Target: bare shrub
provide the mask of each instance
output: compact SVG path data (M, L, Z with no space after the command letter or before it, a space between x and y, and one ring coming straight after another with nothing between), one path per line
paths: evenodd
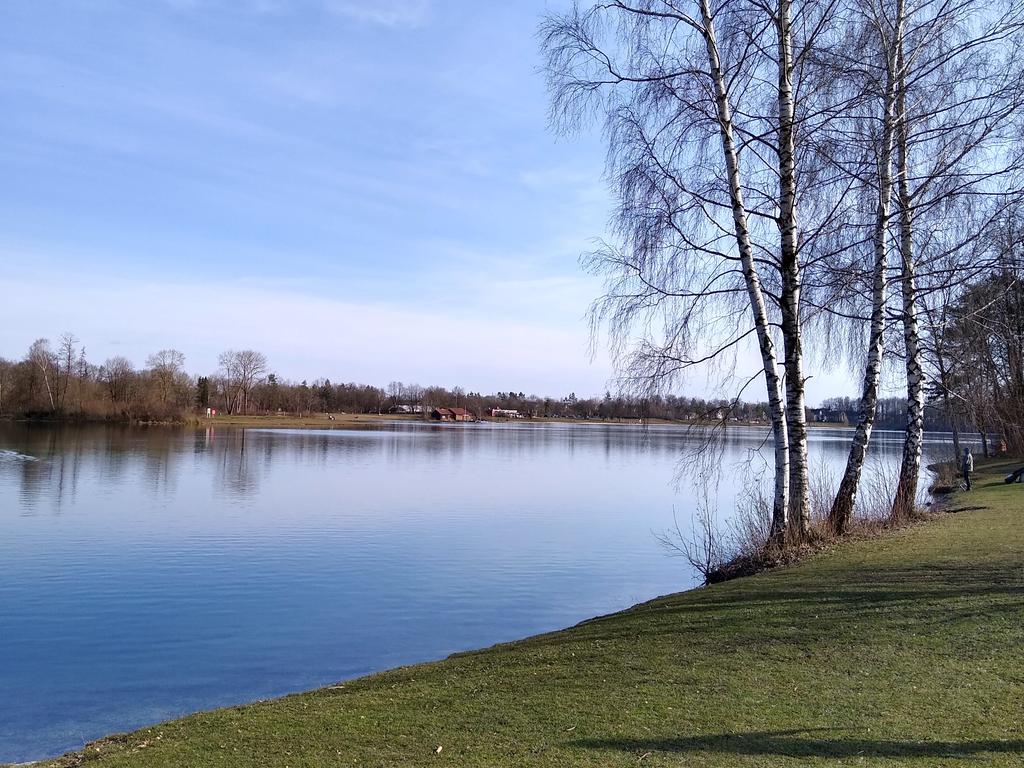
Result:
M772 536L773 499L766 491L766 484L755 481L748 483L737 504L734 515L723 525L718 520L717 504L710 491L711 486L704 474L695 485L697 508L691 531L685 532L673 510L673 528L654 535L671 556L683 557L702 577L706 585L753 573L788 560L792 547Z
M835 467L830 465L824 456L819 456L809 476L810 515L814 538L830 535L832 527L829 518L836 492L839 485Z
M929 492L933 494L942 494L949 493L958 488L961 483L957 465L955 461L950 461L932 465L928 468L933 474L932 481L929 486Z
M710 574L721 568L730 557L726 539L718 523L717 501L712 498L707 481L695 483L697 494L697 510L693 520L694 525L690 533L685 533L679 523L676 511L673 507L673 526L665 532L655 533L656 538L670 556L683 557L696 572L708 583Z
M895 468L886 466L879 456L871 456L868 461L863 475L854 513L855 521L859 524L875 525L889 519L898 480L898 476Z
M755 557L765 552L775 541L771 534L772 510L772 500L765 491L765 486L755 483L748 485L738 502L735 515L729 520L728 537L734 557Z

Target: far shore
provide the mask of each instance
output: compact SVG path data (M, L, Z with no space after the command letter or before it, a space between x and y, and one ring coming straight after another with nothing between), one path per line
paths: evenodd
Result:
M693 421L656 418L579 418L564 416L543 416L518 418L486 417L470 422L441 422L416 414L318 412L306 415L286 414L219 414L209 417L198 414L172 419L120 418L70 418L57 415L22 417L0 417L0 421L46 424L108 424L113 425L219 427L271 429L331 429L387 423L456 424L460 426L483 423L508 424L585 424L619 426L669 426L685 428L722 426L720 421ZM771 425L765 421L725 421L725 427L756 427L769 429ZM808 428L852 429L851 425L812 421L807 423Z
M322 414L300 416L287 414L249 415L235 415L219 414L213 417L193 416L186 423L191 426L210 427L229 427L275 429L330 429L385 422L390 423L414 423L435 424L446 423L410 414L342 413ZM640 419L626 418L578 418L555 416L511 418L484 418L471 422L462 422L457 425L486 423L505 424L540 424L547 423L588 424L622 426L671 426L680 427L717 426L719 422L702 422L649 418ZM725 424L730 427L757 427L770 428L769 424L762 422L730 421ZM808 428L847 428L849 425L809 422Z

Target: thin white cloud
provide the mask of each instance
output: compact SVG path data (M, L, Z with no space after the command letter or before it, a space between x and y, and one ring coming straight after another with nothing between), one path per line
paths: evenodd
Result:
M528 188L540 190L555 188L579 187L593 185L597 176L594 169L584 170L558 166L549 168L526 170L519 173L519 181Z
M179 12L187 12L195 10L201 7L203 0L163 0L164 4Z
M276 92L290 99L316 106L325 107L336 106L339 102L339 88L336 79L323 75L315 75L310 73L291 70L281 70L270 74L267 79L268 85Z
M392 27L399 26L416 26L423 22L429 10L429 0L336 0L327 0L326 7L332 13L358 21Z

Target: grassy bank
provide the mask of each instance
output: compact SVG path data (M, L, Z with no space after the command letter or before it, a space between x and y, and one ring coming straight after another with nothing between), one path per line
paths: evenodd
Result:
M102 742L48 765L145 766L587 766L1022 765L1024 755L1024 485L1002 485L1003 464L981 472L974 492L953 497L947 514L881 539L852 541L797 566L664 598L563 631L279 700L201 714Z

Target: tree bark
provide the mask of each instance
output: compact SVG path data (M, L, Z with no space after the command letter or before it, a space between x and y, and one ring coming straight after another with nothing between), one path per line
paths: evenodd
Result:
M883 133L877 170L878 192L875 227L873 235L874 253L872 307L867 359L864 373L859 418L852 441L845 470L829 514L829 520L834 532L841 534L847 532L854 511L865 459L875 419L883 351L887 278L887 264L888 238L891 214L892 180L892 158L895 133L896 48L902 44L904 5L903 0L898 0L893 38L888 47L882 39L883 46L888 48L886 89L883 98Z
M789 441L790 489L789 520L790 534L797 539L806 538L810 531L810 516L806 417L802 363L802 333L800 313L801 280L796 203L797 180L796 176L792 72L793 64L790 0L779 0L776 15L778 50L778 139L780 260L782 285L781 304L781 324L784 347L787 431Z
M913 240L913 201L909 189L909 128L906 107L906 86L904 54L902 43L898 48L898 88L897 107L899 115L897 136L899 216L903 329L907 388L907 421L901 465L891 516L897 521L909 518L915 509L923 439L924 393L923 357L919 334L918 307Z
M715 95L722 148L727 170L734 229L746 288L756 330L767 389L774 444L775 470L771 532L772 539L778 542L784 537L788 523L790 467L788 428L783 403L782 384L778 373L777 358L769 326L767 309L761 282L754 259L740 177L739 162L733 136L731 107L718 49L712 14L708 0L700 0L699 4L704 28L704 34Z

